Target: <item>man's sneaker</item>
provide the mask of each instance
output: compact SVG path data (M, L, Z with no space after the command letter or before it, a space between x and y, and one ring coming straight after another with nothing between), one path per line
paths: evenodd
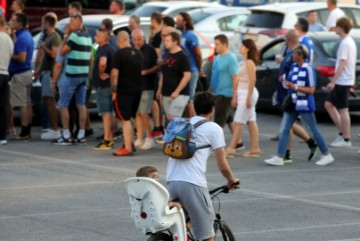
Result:
M85 129L85 137L87 137L94 134L94 132L92 128L87 128L89 129Z
M310 153L308 157L308 161L313 161L315 159L319 152L319 149L317 145L315 147L311 147L310 149Z
M329 164L333 162L334 160L333 156L330 154L326 155L322 155L318 161L317 160L316 165L320 166L324 166Z
M6 145L7 144L7 140L0 140L0 145Z
M161 138L157 138L156 140L155 138L155 143L159 144L163 144L166 142Z
M163 137L163 133L159 130L157 130L153 129L151 133L151 136L154 138L159 138Z
M57 139L52 141L51 143L55 145L59 145L66 146L72 145L72 141L71 137L69 138L68 138L61 137Z
M293 163L293 159L292 161L291 157L289 157L285 156L283 159L284 164L288 164Z
M44 140L52 140L60 138L61 136L60 130L55 131L55 130L50 129L48 132L41 134L41 139Z
M235 149L237 150L241 150L245 148L245 144L244 146L243 142L239 143L237 143Z
M77 138L76 137L75 144L80 145L86 145L86 141L85 137L81 138Z
M114 142L112 141L107 142L103 140L99 142L100 143L92 148L95 150L108 150L112 149L112 148L114 144Z
M264 160L265 163L269 165L278 166L282 166L284 165L284 161L283 158L281 158L277 156L273 156L272 158Z
M350 141L346 141L343 139L341 139L341 140L335 143L332 143L331 146L334 147L351 147L352 145Z
M337 136L330 144L330 146L333 146L334 144L343 140L343 137L341 135L337 135Z
M144 142L140 147L139 145L139 149L144 150L149 150L153 148L154 144L154 140L151 138L146 138Z
M122 129L119 129L119 130L113 133L113 138L114 140L118 140L122 138L123 136L123 134Z
M123 145L122 147L118 149L118 150L113 153L114 156L131 156L133 155L133 151L131 151L127 150Z
M21 134L15 137L17 138L14 140L21 141L27 141L31 140L31 135L30 134L28 135L21 135Z
M134 146L138 148L139 147L143 145L144 143L144 141L142 140L136 139L134 142Z

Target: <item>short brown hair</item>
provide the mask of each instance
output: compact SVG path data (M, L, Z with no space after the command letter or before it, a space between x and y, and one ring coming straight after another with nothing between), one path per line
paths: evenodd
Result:
M174 19L168 16L165 16L161 19L163 20L163 24L170 27L174 27L175 26L175 22Z
M180 45L180 37L179 33L175 32L171 32L170 34L169 32L169 37L170 35L173 42L177 42L178 45Z
M6 20L3 14L2 16L0 13L0 27L2 27L6 26Z
M218 34L220 35L217 35L213 38L216 40L221 41L219 42L228 46L228 38L227 36L223 34Z
M73 2L69 3L69 5L72 9L73 8L77 9L78 12L82 12L82 6L80 2L78 1Z
M102 20L102 24L103 24L106 30L111 32L113 29L113 21L111 19L107 18L106 18Z
M17 1L17 3L22 10L25 8L26 0L15 0L16 3Z
M119 7L119 8L123 10L124 8L124 4L122 0L113 0L110 2L115 2Z
M139 168L136 172L136 176L139 177L147 177L153 172L158 172L158 171L155 167L151 166L146 166Z
M161 24L163 20L162 18L162 14L161 13L157 11L158 12L153 12L151 15L151 20L153 20L153 19L159 24Z
M352 22L350 18L346 17L342 17L338 19L336 23L336 27L340 27L341 28L345 30L343 31L347 34L349 33L352 27Z
M45 15L44 18L44 22L48 23L52 28L55 27L56 23L56 20L53 16L49 15Z

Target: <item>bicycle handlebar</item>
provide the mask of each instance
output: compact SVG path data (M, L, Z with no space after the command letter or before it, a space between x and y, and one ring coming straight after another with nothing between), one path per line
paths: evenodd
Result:
M225 185L224 185L209 191L210 196L211 195L219 191L219 193L229 193L230 189ZM236 186L240 184L239 182L232 184L232 186Z

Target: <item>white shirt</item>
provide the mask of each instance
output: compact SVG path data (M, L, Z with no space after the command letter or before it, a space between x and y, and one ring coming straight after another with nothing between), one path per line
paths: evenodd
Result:
M357 48L355 43L353 39L349 36L348 36L343 39L342 40L339 46L337 53L336 66L336 70L338 69L340 62L340 60L346 60L346 64L344 69L340 75L336 82L337 85L352 86L355 82L355 70L356 66Z
M345 16L345 14L340 8L336 8L331 11L327 20L326 25L327 30L328 30L332 27L335 27L336 25L336 21L340 18Z
M225 140L223 130L220 126L213 122L209 121L204 123L195 129L194 137L195 135L194 141L198 147L200 146L211 145L211 147L198 150L195 152L193 157L189 159L179 160L171 158L168 159L167 172L166 181L182 181L191 183L195 185L203 187L207 187L206 175L206 171L207 161L213 149L214 150L225 146ZM194 124L200 120L205 118L198 116L194 116L196 117L191 118L190 123Z
M4 32L0 32L0 74L6 75L10 74L8 72L8 68L10 61L11 58L13 54L14 44L12 40L8 34Z

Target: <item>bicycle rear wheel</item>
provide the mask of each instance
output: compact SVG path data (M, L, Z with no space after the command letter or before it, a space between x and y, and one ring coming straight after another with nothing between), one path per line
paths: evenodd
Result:
M214 226L215 236L215 241L235 241L235 240L234 236L228 224L225 222L221 220L220 222L215 222ZM221 228L220 226L221 223Z
M149 237L150 238L146 241L173 241L173 240L172 236L166 233L157 233Z

